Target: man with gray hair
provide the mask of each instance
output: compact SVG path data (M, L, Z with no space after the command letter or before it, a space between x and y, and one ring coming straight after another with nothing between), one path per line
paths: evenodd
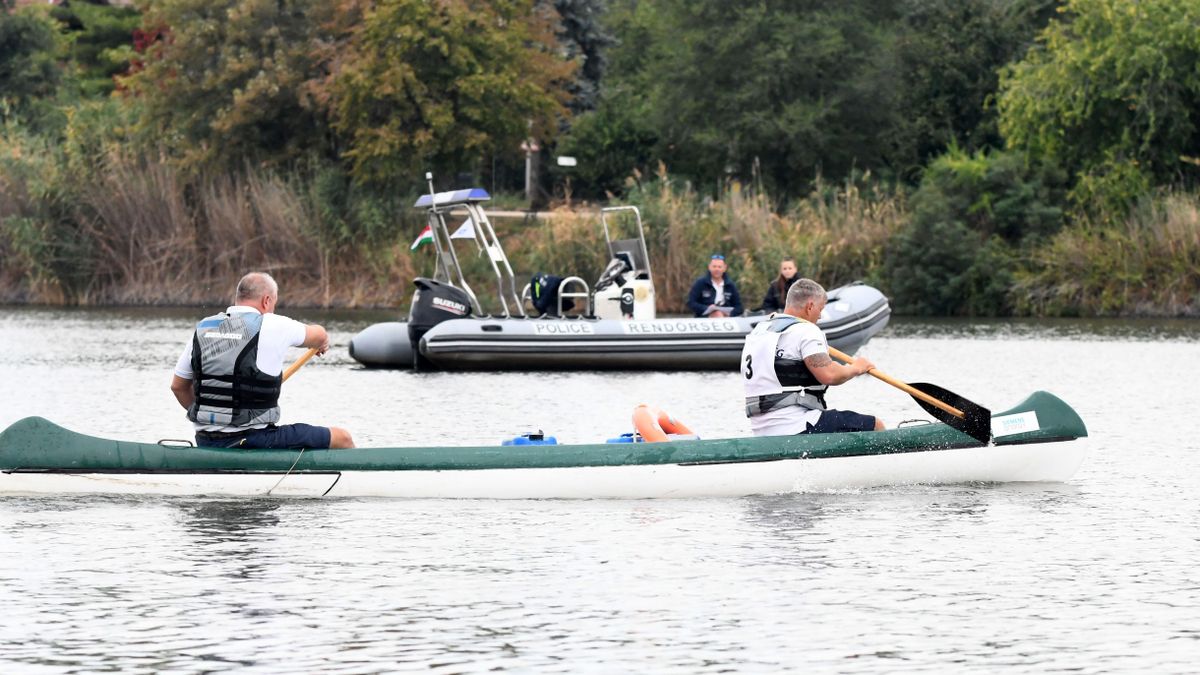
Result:
M748 336L742 354L742 372L745 379L746 412L755 435L782 435L883 430L885 425L878 418L849 411L828 409L824 400L828 387L841 384L875 368L869 360L858 356L849 364L840 364L831 359L824 334L816 324L826 303L826 292L819 284L807 278L796 281L788 291L784 310L757 324Z
M201 320L176 364L171 386L172 392L194 425L197 445L209 447L237 447L254 449L354 448L349 432L339 427L323 427L304 424L276 425L280 418L279 398L282 382L283 358L290 347L314 347L321 356L330 348L327 332L320 325L307 325L273 312L278 301L278 285L268 273L252 272L241 278L235 291L234 304L223 312Z

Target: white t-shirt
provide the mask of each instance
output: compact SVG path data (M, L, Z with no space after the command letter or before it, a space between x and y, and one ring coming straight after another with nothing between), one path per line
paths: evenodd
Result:
M263 316L260 332L256 364L259 370L270 376L281 374L283 369L283 361L289 348L301 346L306 338L306 325L293 319L272 312ZM184 379L194 380L194 373L191 366L192 348L192 341L190 337L175 367L174 374ZM236 431L242 428L195 424L197 431ZM226 312L231 314L251 312L258 313L257 309L248 306L236 305L227 308Z
M720 308L724 302L724 289L725 283L723 278L719 281L710 281L715 290L714 300L712 304ZM705 312L705 315L711 314L714 309L710 308Z
M750 425L754 434L759 436L776 435L793 435L806 431L808 424L815 424L823 411L791 405L774 409L763 414L750 418ZM809 322L802 322L791 327L780 335L777 345L778 355L783 358L804 359L814 355L828 352L825 335L818 326Z

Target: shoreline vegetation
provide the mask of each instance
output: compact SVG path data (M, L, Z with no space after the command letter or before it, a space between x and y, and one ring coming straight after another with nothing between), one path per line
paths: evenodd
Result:
M475 3L206 0L46 3L0 0L0 262L0 302L83 306L223 304L242 273L260 269L275 274L291 307L403 308L412 296L411 279L434 272L432 249L408 250L425 219L412 205L431 170L440 190L482 185L499 194L491 208L510 209L518 192L554 218L503 219L494 223L521 282L538 272L595 278L606 263L596 205L637 204L645 220L660 313L683 313L686 292L713 252L724 254L748 308L755 308L784 255L827 288L861 279L886 293L897 316L1200 317L1200 4L1165 0L820 0L810 3L739 3L726 0L481 0ZM463 257L481 301L493 292L484 260L466 243Z
M276 275L291 307L407 309L414 276L432 275L434 254L430 246L409 251L410 242L424 226L425 211L411 208L417 194L374 205L382 224L363 237L338 236L344 222L325 205L320 179L285 178L262 170L188 181L166 162L114 158L66 195L56 195L39 182L56 178L51 151L31 163L42 174L0 178L0 185L25 199L6 202L0 212L0 303L95 306L185 306L223 304L241 273L261 269ZM889 293L894 278L915 273L893 257L913 223L913 208L902 192L851 184L821 185L808 197L780 209L761 191L731 181L714 201L661 171L650 180L632 181L624 201L642 209L661 313L686 313L686 292L712 252L724 252L749 308L757 305L782 256L795 256L799 271L829 287L860 280ZM1168 192L1147 198L1125 218L1113 224L1081 223L995 264L1010 264L1011 283L998 301L1009 310L977 315L1083 317L1200 317L1200 194ZM564 206L524 218L500 218L492 220L520 281L539 271L595 277L607 262L596 205ZM455 244L482 301L493 295L485 263L460 241ZM912 310L893 300L897 314L945 315ZM5 160L22 159L10 144Z

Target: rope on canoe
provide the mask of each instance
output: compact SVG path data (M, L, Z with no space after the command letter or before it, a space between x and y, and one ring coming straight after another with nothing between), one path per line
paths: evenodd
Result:
M291 474L295 467L297 465L305 450L304 448L301 448L296 459L285 473L265 494L265 496L271 496L271 494L282 482L287 477Z

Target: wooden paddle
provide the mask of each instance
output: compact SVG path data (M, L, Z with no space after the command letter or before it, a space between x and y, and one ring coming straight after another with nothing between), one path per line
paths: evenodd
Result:
M317 353L317 348L311 348L300 357L283 372L282 377L282 381L285 381L289 378Z
M907 393L915 399L919 405L937 419L985 444L991 441L991 414L989 410L939 386L925 383L917 383L907 384L873 368L869 374ZM830 355L846 363L852 362L852 357L832 347L828 347Z

